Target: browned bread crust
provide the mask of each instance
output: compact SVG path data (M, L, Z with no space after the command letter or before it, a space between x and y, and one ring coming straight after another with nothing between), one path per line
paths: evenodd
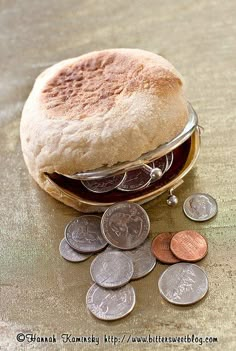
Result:
M102 51L92 52L79 57L63 61L49 68L39 75L23 109L20 132L23 153L28 170L40 186L50 193L50 187L43 174L56 172L67 174L73 174L77 172L95 169L105 165L111 166L119 162L135 160L144 153L152 150L173 138L180 133L186 124L188 116L186 99L183 92L181 76L169 62L160 56L143 50L133 49L112 49ZM58 198L55 194L51 195Z

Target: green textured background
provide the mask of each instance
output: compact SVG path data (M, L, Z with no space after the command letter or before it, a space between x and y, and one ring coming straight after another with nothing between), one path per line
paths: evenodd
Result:
M0 121L1 125L0 138L1 206L0 213L1 249L0 268L1 300L0 349L4 351L27 350L83 350L98 349L97 346L60 344L52 345L16 343L17 332L30 332L46 335L66 333L101 336L106 333L118 336L127 335L154 335L169 336L193 334L200 336L216 336L219 343L211 345L186 345L120 344L114 349L125 350L236 350L235 329L235 252L236 194L235 183L236 123L236 5L235 1L190 1L161 0L141 1L94 1L63 0L48 1L24 0L20 1L0 0L0 72ZM91 282L89 272L91 259L81 264L68 263L59 256L58 247L66 223L77 215L76 211L61 204L40 190L28 174L21 153L19 134L20 117L23 105L31 89L35 78L45 68L58 61L94 50L112 47L138 47L161 54L173 63L185 78L188 97L199 115L200 124L205 128L200 156L196 166L186 178L184 184L176 192L180 200L179 206L173 210L166 206L166 195L144 206L150 216L152 237L159 232L186 229L196 229L207 237L209 244L209 254L199 264L208 272L210 292L204 300L190 307L176 307L164 301L158 293L157 279L166 266L159 264L149 276L133 283L137 296L137 303L132 313L124 319L110 323L97 320L86 311L85 296ZM182 213L182 204L185 198L193 192L207 192L217 199L220 213L214 220L200 224L189 221ZM113 350L112 344L101 344L98 350Z

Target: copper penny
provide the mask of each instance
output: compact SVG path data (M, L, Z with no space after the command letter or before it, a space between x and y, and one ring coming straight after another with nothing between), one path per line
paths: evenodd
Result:
M195 262L201 260L207 253L208 247L206 239L200 234L198 232L191 230L187 230L176 233L171 240L170 247L171 250L173 254L181 260L192 262Z
M178 258L174 256L170 249L170 244L172 237L177 233L175 232L165 232L160 234L159 234L153 239L151 247L152 252L159 261L163 263L170 264L181 262Z

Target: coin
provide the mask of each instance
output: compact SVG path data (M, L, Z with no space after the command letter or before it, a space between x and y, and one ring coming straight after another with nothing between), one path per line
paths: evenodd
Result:
M154 164L154 168L160 168L163 174L165 173L166 169L166 168L168 165L167 156L163 156L161 157L158 159L157 159L153 162Z
M69 245L65 239L66 238L63 238L59 246L59 251L62 257L67 260L73 262L80 262L85 260L91 256L90 254L83 254L76 251L72 248Z
M123 181L118 187L119 190L128 192L140 190L148 186L151 181L151 178L150 171L143 167L140 167L140 168L133 170L127 172L125 177Z
M181 260L192 262L195 262L202 259L207 254L207 250L208 248L206 239L200 234L198 232L191 230L187 230L176 233L171 240L170 247L171 250L173 254Z
M171 167L173 163L174 157L174 156L173 152L171 152L166 155L167 159L167 166L165 170L166 173Z
M159 261L166 264L171 264L176 263L181 261L175 256L173 254L170 249L170 243L173 236L177 232L165 232L160 234L159 234L153 239L151 248L152 252Z
M131 280L139 279L140 278L145 276L153 270L156 264L156 259L153 255L151 251L151 242L147 239L144 243L135 249L127 251L125 251L125 254L129 256L132 260L134 268L134 271Z
M208 280L205 272L198 266L194 264L186 263L180 262L182 263L177 263L171 266L164 271L160 277L158 283L158 287L162 297L171 303L179 305L187 305L195 303L202 299L206 294L208 290Z
M168 160L166 155L158 159L153 162L153 168L159 168L162 172L162 176L159 178L158 179L152 178L151 183L156 182L161 179L161 178L164 174L165 173L168 166Z
M218 211L218 208L216 200L211 196L207 194L201 193L197 193L188 197L185 201L183 205L183 210L186 216L192 220L197 221L205 221L210 219L216 215Z
M113 190L119 186L122 183L126 176L126 174L120 174L122 175L111 176L100 179L88 180L81 181L82 184L89 190L95 193L105 193Z
M150 223L149 218L145 210L139 205L134 203L124 202L118 202L107 209L102 216L101 225L102 234L108 243L113 246L120 249L127 250L135 248L142 244L148 236L150 228Z
M85 215L74 219L66 226L65 231L65 236L66 240L71 247L77 251L83 253L91 253L99 251L106 247L107 243L102 234L100 227L101 219L99 216L91 215Z
M124 251L114 247L110 245L108 245L104 251L105 252L123 252L121 251L125 252Z
M92 262L90 269L90 273L93 280L95 282L100 286L107 288L115 288L120 287L124 285L129 282L134 272L134 268L133 264L132 259L120 251L112 252L105 252L97 256Z
M133 309L135 305L135 300L136 300L134 288L129 284L117 289L106 289L101 287L94 283L90 288L87 293L86 299L86 303L87 307L92 314L98 318L104 320L114 320L122 318L129 314Z

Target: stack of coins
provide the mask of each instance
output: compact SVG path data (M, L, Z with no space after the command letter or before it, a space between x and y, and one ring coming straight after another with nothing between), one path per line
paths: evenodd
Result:
M67 225L65 229L65 237L61 242L59 248L61 255L67 260L74 262L79 262L85 260L93 254L103 250L107 247L105 251L99 254L91 263L90 272L93 284L88 291L86 298L86 304L91 313L100 319L109 320L119 319L125 316L133 310L135 303L135 292L133 287L128 282L143 277L152 271L156 264L156 259L151 251L151 241L147 239L150 228L150 223L148 215L142 207L137 204L125 202L121 202L112 206L106 210L102 217L91 215L86 215L76 218Z
M147 165L140 167L134 170L127 171L126 173L119 175L111 176L100 179L90 180L85 180L80 182L90 191L96 193L106 193L115 189L125 192L133 192L141 190L149 186L151 183L156 182L170 169L173 163L174 155L172 151L166 155L152 162ZM160 172L158 177L155 176L155 170L158 170Z

